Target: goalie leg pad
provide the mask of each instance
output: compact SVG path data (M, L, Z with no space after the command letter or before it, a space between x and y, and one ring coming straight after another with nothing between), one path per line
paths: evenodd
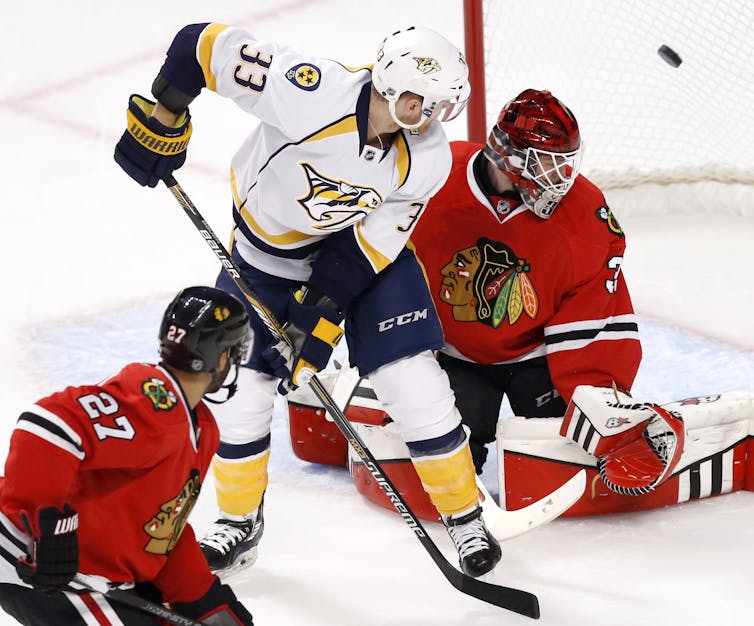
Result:
M657 405L647 404L655 413L643 429L642 436L612 450L599 459L598 470L603 481L611 490L624 495L637 496L649 493L668 478L676 467L683 451L685 442L685 428L681 416Z

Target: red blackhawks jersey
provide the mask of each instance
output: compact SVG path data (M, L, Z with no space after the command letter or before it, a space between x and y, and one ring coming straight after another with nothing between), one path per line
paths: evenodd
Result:
M598 188L580 175L549 219L540 218L522 204L519 196L487 196L475 176L474 162L483 146L467 142L452 142L453 164L451 174L443 188L433 197L411 236L418 256L424 266L445 335L445 352L452 356L484 364L512 363L546 355L553 383L567 403L576 385L610 386L613 381L623 390L630 390L640 362L641 348L631 299L620 270L625 248L625 236Z
M10 449L0 489L0 571L1 581L19 584L12 566L25 551L27 539L20 513L25 512L31 523L36 524L36 510L68 503L79 513L80 573L102 576L115 583L153 581L163 592L167 600L195 599L204 593L214 579L186 519L199 494L200 485L219 442L218 428L208 407L201 401L192 413L178 383L164 367L135 362L99 384L67 388L42 399L21 414L12 435Z

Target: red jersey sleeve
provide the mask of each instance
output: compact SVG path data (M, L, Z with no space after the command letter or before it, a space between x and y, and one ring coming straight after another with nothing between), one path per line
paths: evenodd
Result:
M565 401L569 402L576 385L611 386L614 382L621 391L629 392L637 373L642 353L635 316L628 289L620 271L620 267L625 249L625 240L622 235L613 239L606 252L589 255L577 240L573 243L577 249L572 256L576 265L580 263L587 267L577 268L586 277L564 297L557 311L548 322L544 329L547 360L554 385Z

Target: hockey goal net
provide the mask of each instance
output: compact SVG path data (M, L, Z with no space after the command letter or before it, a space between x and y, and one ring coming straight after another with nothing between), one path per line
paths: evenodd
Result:
M581 171L605 190L648 184L663 185L709 181L752 189L754 170L754 3L731 0L651 0L642 3L623 0L538 0L534 2L498 0L464 0L466 49L474 92L468 110L469 139L483 142L502 105L525 88L548 89L569 106L578 118L586 151ZM657 50L664 45L675 51L682 61L677 68L662 59Z

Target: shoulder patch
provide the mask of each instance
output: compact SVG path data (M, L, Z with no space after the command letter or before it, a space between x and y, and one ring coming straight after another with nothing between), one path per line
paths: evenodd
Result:
M288 80L295 86L307 91L313 91L319 86L321 78L321 72L319 68L313 64L303 63L290 68L285 75Z
M620 225L611 210L605 205L601 205L595 213L599 220L605 222L610 232L619 237L623 237L624 233Z
M177 399L174 393L168 389L165 382L156 378L151 378L142 383L142 391L143 395L147 396L154 406L155 410L168 411L172 409L177 403Z

